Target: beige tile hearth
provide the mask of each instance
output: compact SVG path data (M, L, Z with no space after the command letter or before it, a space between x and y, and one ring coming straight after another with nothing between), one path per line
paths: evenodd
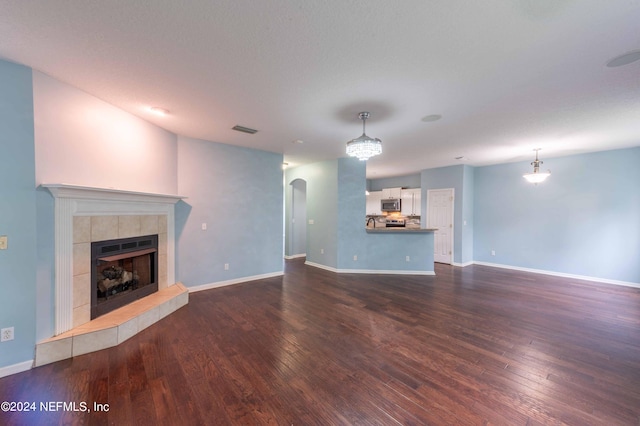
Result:
M35 366L39 366L117 345L121 343L175 311L188 303L188 291L180 282L152 294L66 332L36 344L36 353Z
M77 356L118 345L118 326L108 328L81 334L74 335L72 339L72 356Z
M66 338L58 339L41 343L41 344L36 345L35 366L43 365L72 357L72 340L71 336Z

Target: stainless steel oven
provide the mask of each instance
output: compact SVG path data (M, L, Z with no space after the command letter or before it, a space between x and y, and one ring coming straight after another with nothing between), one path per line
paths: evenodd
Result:
M386 226L387 228L392 227L396 228L400 227L404 228L405 226L405 219L403 218L387 218L386 221Z

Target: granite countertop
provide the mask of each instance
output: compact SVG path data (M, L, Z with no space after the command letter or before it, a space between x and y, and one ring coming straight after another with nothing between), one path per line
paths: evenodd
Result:
M366 233L427 233L436 231L438 229L428 228L413 228L391 227L386 228L366 228Z

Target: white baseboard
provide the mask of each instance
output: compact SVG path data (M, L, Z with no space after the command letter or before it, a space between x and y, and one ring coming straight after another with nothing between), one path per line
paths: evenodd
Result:
M474 264L474 261L470 261L468 262L462 263L452 262L452 266L460 267L464 267L469 266Z
M302 253L304 254L287 255L284 256L284 258L288 260L297 258L306 257L306 253Z
M0 368L0 378L26 371L32 368L33 364L33 360L27 360L27 361Z
M640 283L629 282L625 281L571 274L545 270L479 261L473 261L461 264L457 263L452 264L452 266L461 267L469 266L473 264L540 274L590 281L636 288L640 288ZM327 270L336 273L365 274L406 275L414 275L435 276L435 271L390 270L343 269L336 268L309 261L305 261L305 265ZM285 275L283 270L272 273L264 274L217 282L187 288L190 293L251 281ZM0 370L0 377L2 377L3 370L14 366L10 366ZM15 365L20 366L25 363L21 363ZM26 370L19 370L18 372Z
M340 269L320 264L314 262L306 261L305 264L311 266L327 270L336 273L363 274L373 274L396 275L435 275L435 271L423 271L401 270L378 270L356 269Z
M361 274L368 274L391 275L416 275L431 276L435 276L435 271L409 270L379 270L341 269L336 270L338 273Z
M307 260L306 262L305 260L305 265L307 265L318 268L323 269L336 273L338 272L337 269L332 267L320 264L313 262Z
M584 280L593 282L597 282L631 287L640 288L640 283L636 283L624 281L579 275L545 270L521 267L479 261L475 261L472 263L479 265L514 270L561 277Z
M246 282L269 278L280 276L284 276L284 271L279 271L277 272L269 273L265 274L243 277L236 279L222 281L195 286L187 288L190 293L202 291L220 287L232 285Z

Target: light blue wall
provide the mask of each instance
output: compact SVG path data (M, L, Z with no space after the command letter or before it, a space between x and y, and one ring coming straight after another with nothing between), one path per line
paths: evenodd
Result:
M415 174L408 175L386 178L371 179L367 180L367 190L372 191L379 191L383 189L390 188L395 188L399 187L406 188L421 188L421 176L419 172Z
M176 207L178 271L178 279L188 287L208 284L283 271L283 194L282 155L273 153L178 136L178 194L188 197ZM207 223L207 230L202 230L202 223ZM229 270L224 270L224 263L229 263Z
M296 179L303 179L306 183L307 205L307 221L312 220L314 224L307 224L307 244L306 257L308 261L335 268L337 264L337 236L338 212L337 208L338 198L338 164L336 160L331 160L287 169L285 173L286 205L285 209L287 213L285 219L287 236L290 231L291 219L291 183ZM287 252L288 255L295 254Z
M307 218L314 220L315 224L307 226L307 261L343 271L357 270L368 271L433 271L433 234L368 234L365 229L366 181L366 164L350 157L328 161L297 167L286 172L286 183L303 178L307 183ZM406 262L406 256L410 256L410 261ZM290 203L285 210L290 211ZM320 254L320 249L324 249L324 254Z
M36 220L34 130L32 83L32 72L29 68L0 60L0 200L0 235L8 236L8 249L0 251L0 328L14 327L16 340L0 343L0 368L33 359L35 342Z
M368 254L368 241L365 229L366 215L366 163L355 158L342 158L338 160L338 200L337 209L339 214L338 229L338 269L371 269L369 263L371 258ZM357 261L353 260L354 255L358 257Z
M420 272L433 271L433 259L434 255L433 234L420 234L402 233L380 234L367 233L365 229L365 209L366 205L365 184L366 169L365 163L353 158L340 158L338 162L338 210L339 214L338 229L338 270L390 271L416 271ZM411 260L406 262L406 256ZM358 260L353 260L356 255Z
M54 198L46 188L38 187L35 194L37 210L36 214L37 222L37 262L36 303L36 343L51 337L55 334L55 314L54 309L55 293L55 211Z
M478 261L636 283L640 282L640 147L565 157L544 159L543 169L551 169L552 175L548 180L536 186L526 182L521 175L531 169L529 162L523 162L475 168L474 225L474 258ZM492 248L496 253L495 257L490 254Z
M367 248L364 258L357 260L361 264L359 268L347 266L351 259L346 259L345 269L363 269L373 271L411 271L419 273L434 271L434 242L433 233L404 233L400 231L396 233L377 233L365 234ZM406 256L410 257L410 261L406 261Z

